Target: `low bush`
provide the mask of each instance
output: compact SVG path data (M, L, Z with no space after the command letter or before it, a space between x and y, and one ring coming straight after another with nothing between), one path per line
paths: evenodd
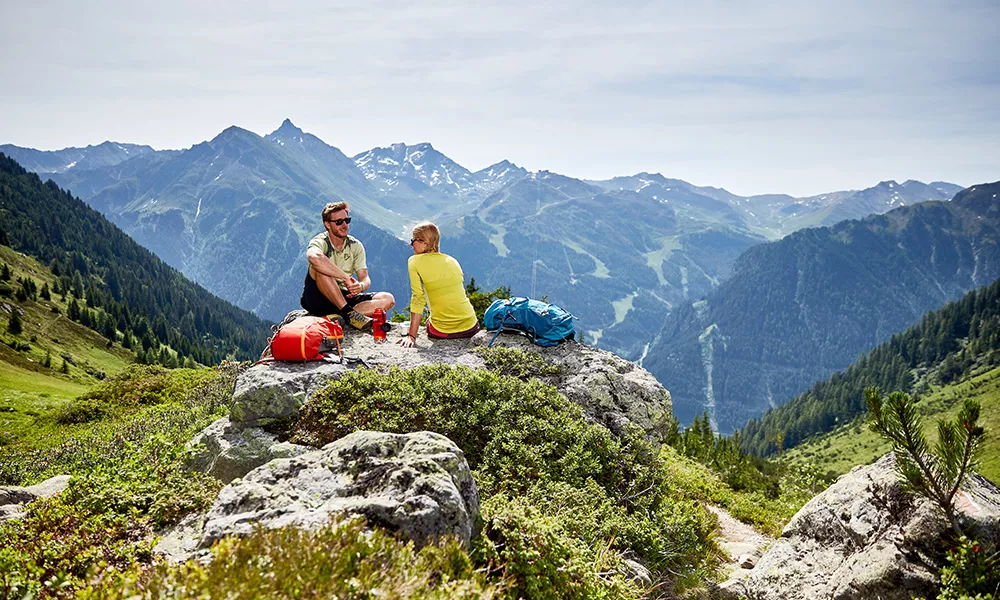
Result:
M333 522L314 533L292 528L274 530L259 529L247 537L225 539L213 548L209 565L194 561L174 566L162 564L151 574L135 568L125 573L108 572L79 595L80 600L123 600L135 598L165 599L212 598L292 598L303 600L342 598L401 600L489 599L502 597L502 586L488 582L484 574L476 570L468 556L454 540L416 550L412 543L403 543L379 530L367 532L362 519L343 522Z
M559 366L549 363L538 353L528 352L515 348L498 346L496 347L477 347L472 350L483 359L487 368L499 374L515 377L522 380L559 374Z
M575 565L588 564L587 584L618 590L618 583L595 574L602 572L591 552L604 545L609 555L633 556L650 568L656 580L674 579L677 573L691 574L711 563L718 550L712 539L713 519L677 494L669 483L655 449L636 431L616 440L605 428L585 423L581 409L545 383L460 366L430 365L408 370L393 368L386 373L369 370L352 371L316 394L305 404L291 440L321 445L360 429L403 433L430 429L451 438L465 453L486 506L508 506L511 510L497 508L494 514L506 521L493 523L491 513L484 508L485 530L497 533L491 538L496 551L482 550L478 555L506 574L522 573L529 580L529 572L501 566L511 561L532 564L529 545L506 546L504 530L523 522L542 528L536 534L548 540L552 530L559 533L547 558L560 563L563 573L574 573ZM546 517L561 515L553 525L535 522L536 512L526 511L529 504Z
M124 515L94 513L57 497L28 504L24 519L0 522L0 598L8 599L35 598L72 598L76 589L82 588L90 574L106 569L123 568L139 562L147 562L152 558L148 527Z
M995 600L1000 597L1000 552L963 536L956 547L949 552L948 563L941 571L941 580L942 588L937 600Z

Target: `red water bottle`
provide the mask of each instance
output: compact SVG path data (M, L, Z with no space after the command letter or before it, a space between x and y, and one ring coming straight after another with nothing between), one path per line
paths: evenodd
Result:
M372 330L375 341L380 342L386 340L386 314L384 308L376 308L372 316Z

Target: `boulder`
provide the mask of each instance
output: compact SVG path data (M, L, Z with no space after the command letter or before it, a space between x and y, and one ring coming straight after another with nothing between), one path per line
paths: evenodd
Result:
M0 522L11 519L18 519L23 517L23 505L40 498L47 498L55 496L65 490L71 478L67 475L58 475L31 486L0 486Z
M313 448L279 441L276 436L261 429L252 427L240 429L232 423L228 417L223 417L214 422L199 433L188 443L188 447L194 449L194 454L188 459L188 468L211 475L226 483L245 475L254 469L276 458L290 458L313 450Z
M895 457L891 452L871 465L855 468L805 505L786 526L780 538L772 544L745 578L728 587L733 598L739 595L765 600L769 599L908 600L912 597L933 597L937 594L940 568L945 564L945 548L942 539L950 534L950 527L942 511L929 501L905 491L894 468ZM996 540L1000 534L1000 489L987 479L974 474L968 481L956 502L966 532L983 540Z
M206 516L199 546L204 549L225 536L248 534L257 525L269 528L290 526L314 530L339 515L362 515L368 521L422 545L444 536L454 536L468 548L479 517L478 491L462 451L446 437L430 432L399 434L359 431L326 445L321 449L291 458L274 460L225 487Z
M389 342L377 343L370 334L348 331L342 343L345 363L313 361L304 363L268 362L254 366L238 378L229 416L237 427L257 426L296 419L303 402L328 382L361 365L373 368L395 366L409 368L436 363L465 365L474 368L485 368L484 360L472 349L486 346L495 334L484 331L469 339L449 340L433 340L420 333L417 348L404 348L393 343L405 329L399 325L389 336ZM502 334L494 345L518 348L537 354L559 369L557 374L540 377L583 408L588 421L604 425L618 436L629 423L649 434L671 413L670 395L648 371L609 352L572 341L548 348L536 346L519 334Z

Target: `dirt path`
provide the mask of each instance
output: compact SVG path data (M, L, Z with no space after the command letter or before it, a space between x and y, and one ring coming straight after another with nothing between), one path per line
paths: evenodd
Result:
M721 530L721 536L720 545L728 552L732 559L730 566L732 571L747 568L746 564L741 565L741 557L752 556L754 565L767 546L775 539L758 532L748 525L739 521L730 515L725 509L711 505L706 505L707 509L714 513L718 518Z

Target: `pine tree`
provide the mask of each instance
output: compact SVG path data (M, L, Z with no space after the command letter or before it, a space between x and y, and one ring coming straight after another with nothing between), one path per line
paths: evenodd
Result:
M14 309L12 313L11 317L8 323L7 331L13 335L17 335L21 334L23 329L22 322L20 315L17 309Z
M0 281L10 281L12 277L12 273L10 268L8 264L4 263L0 271Z
M46 368L51 368L51 351L47 348L45 357L43 362L43 366Z
M878 387L869 387L864 390L870 417L869 427L891 443L896 457L896 468L909 488L932 501L944 511L953 529L960 538L963 534L955 512L954 499L964 479L978 464L978 456L985 430L977 424L981 407L976 400L966 399L954 422L938 421L938 441L932 452L924 436L920 417L909 395L895 391L883 402Z

